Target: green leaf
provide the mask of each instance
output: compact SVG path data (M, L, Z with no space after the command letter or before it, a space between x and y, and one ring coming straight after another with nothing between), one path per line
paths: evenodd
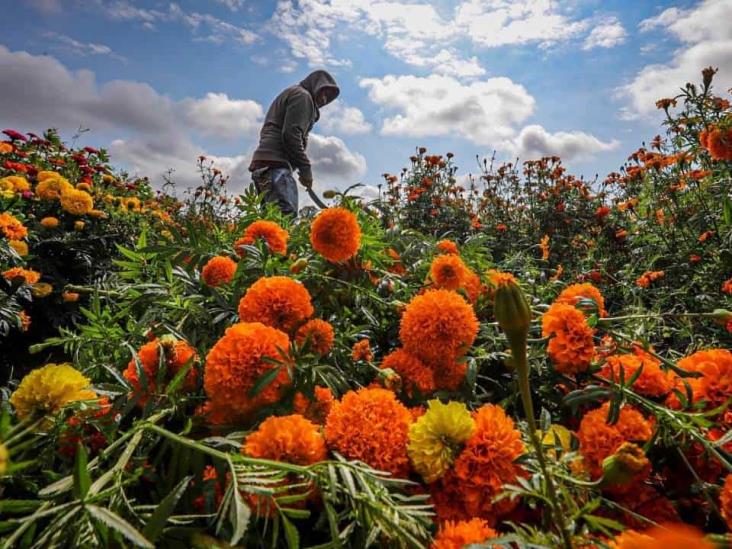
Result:
M249 398L254 398L271 383L273 382L279 373L282 366L277 366L261 375L250 390L248 394Z
M149 541L131 525L121 517L108 509L89 504L84 507L93 518L124 536L128 540L137 546L152 549L154 549L154 545Z
M74 497L80 500L84 500L88 492L91 485L91 478L88 469L88 459L86 450L83 444L80 441L77 445L73 476L73 493Z
M244 501L239 490L236 486L233 490L232 500L229 509L229 513L230 519L234 528L230 542L233 546L239 542L246 532L251 515L251 511Z
M300 540L298 531L296 527L287 519L285 515L281 515L282 522L288 546L291 549L299 549L300 545Z
M732 225L732 203L729 198L730 197L725 197L723 203L723 216L725 225Z
M167 520L172 513L177 503L184 493L193 477L187 476L162 500L155 510L145 526L142 533L150 541L155 542L162 532Z

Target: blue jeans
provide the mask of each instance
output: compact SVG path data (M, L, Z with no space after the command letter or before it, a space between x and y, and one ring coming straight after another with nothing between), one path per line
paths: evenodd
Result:
M297 215L298 211L298 197L297 184L293 176L292 171L288 168L262 168L252 172L252 179L257 192L264 195L264 201L273 203L277 205L283 214Z

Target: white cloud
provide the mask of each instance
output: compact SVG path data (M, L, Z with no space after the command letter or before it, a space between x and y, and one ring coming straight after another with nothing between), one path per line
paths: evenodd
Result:
M253 136L259 129L264 110L256 101L230 99L227 94L209 92L203 99L188 99L181 101L180 106L189 125L205 135L231 139L243 136Z
M321 129L329 133L344 134L361 134L368 133L372 128L371 124L366 121L363 112L358 108L345 105L342 101L338 99L320 110L320 119L318 123Z
M587 27L587 21L575 21L558 11L558 3L551 0L529 0L518 2L511 0L468 0L461 3L456 10L455 24L458 29L478 45L489 47L496 47L505 45L537 43L544 47L573 38L585 31Z
M227 7L232 11L237 11L242 8L245 4L247 0L216 0L216 2L223 5Z
M126 58L115 53L110 47L103 44L81 42L65 35L53 32L46 32L43 36L60 44L64 48L75 54L84 56L91 55L105 55L123 62L127 62Z
M313 168L314 178L321 181L334 184L341 188L354 183L353 179L362 176L366 170L366 160L361 154L351 151L340 138L332 136L327 136L311 133L308 142L308 152Z
M558 2L551 0L464 0L452 4L452 12L441 12L429 3L411 0L279 0L268 26L272 35L283 40L298 59L303 59L311 66L350 66L350 60L336 55L332 50L334 38L341 38L345 44L351 41L355 32L380 39L385 51L405 63L435 73L467 79L482 77L486 72L476 56L463 53L466 49L457 45L467 42L475 48L491 48L508 45L536 44L545 47L577 38L589 31L590 19L576 19ZM604 45L619 41L622 28L619 24L596 28L592 40Z
M732 0L704 0L693 8L686 10L671 7L652 18L642 21L638 27L645 32L660 29L682 42L682 47L678 49L667 63L648 65L642 68L630 83L620 88L618 94L628 99L629 105L625 110L625 117L635 117L655 112L655 101L661 98L676 95L686 82L699 82L701 77L700 71L707 66L714 66L720 69L715 78L716 90L724 90L732 86L732 26L729 22L732 11Z
M435 75L425 77L388 75L383 78L365 78L360 81L360 86L369 90L369 99L388 110L396 110L398 114L385 118L380 133L387 135L400 135L416 137L458 135L480 145L488 145L511 138L515 135L515 126L531 115L535 102L526 89L507 78L493 78L469 84L464 84L451 77Z
M209 14L204 14L197 12L187 12L174 2L169 3L166 11L142 8L135 6L127 0L91 0L90 4L110 19L124 21L136 21L149 30L155 29L157 24L174 22L181 23L190 28L196 39L220 44L229 40L244 45L249 45L259 40L259 36L252 31L232 24Z
M621 144L615 139L605 143L592 135L580 131L551 133L539 125L530 125L523 128L517 137L512 141L512 151L524 160L531 160L546 156L556 155L567 161L574 160L586 160L598 153L616 149Z
M619 20L613 16L602 21L596 26L592 30L585 40L582 49L587 50L599 47L604 48L611 48L624 43L627 37L627 33Z

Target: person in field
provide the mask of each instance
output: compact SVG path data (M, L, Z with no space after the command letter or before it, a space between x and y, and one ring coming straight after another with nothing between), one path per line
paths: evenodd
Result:
M264 201L275 203L284 214L298 215L298 193L297 186L292 171L297 170L300 183L309 190L312 186L313 180L311 164L306 152L309 133L320 117L319 109L335 100L340 91L334 79L326 70L315 70L298 84L288 87L277 96L268 109L260 134L259 144L253 155L249 168L256 191L264 195Z

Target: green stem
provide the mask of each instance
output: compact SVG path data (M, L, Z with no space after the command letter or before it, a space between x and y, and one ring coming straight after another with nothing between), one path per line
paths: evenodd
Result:
M547 466L542 444L537 435L537 429L529 381L529 372L527 356L527 344L525 340L511 345L518 375L519 389L529 428L529 436L538 458L540 469L546 480L548 493L552 506L552 515L560 530L565 549L573 549L571 536L559 504L552 473Z

